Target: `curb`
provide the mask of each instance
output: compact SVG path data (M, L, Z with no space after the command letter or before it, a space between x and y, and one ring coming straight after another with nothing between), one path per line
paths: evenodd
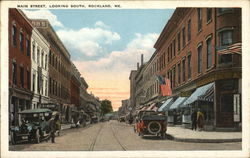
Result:
M203 139L187 138L182 138L174 137L173 135L167 134L166 133L167 139L168 139L180 142L186 142L201 143L219 143L234 142L242 142L242 138L228 139Z

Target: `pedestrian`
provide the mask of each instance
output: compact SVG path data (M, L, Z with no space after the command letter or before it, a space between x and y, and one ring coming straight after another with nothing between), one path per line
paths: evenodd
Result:
M197 113L197 122L199 131L201 131L203 129L204 123L204 115L201 111L200 108Z
M191 116L192 126L192 130L196 130L197 128L197 110L196 109L192 112Z
M56 125L57 120L58 122L59 117L57 114L54 119L53 116L50 120L49 125L50 125L51 133L51 142L54 143L55 143L55 139Z

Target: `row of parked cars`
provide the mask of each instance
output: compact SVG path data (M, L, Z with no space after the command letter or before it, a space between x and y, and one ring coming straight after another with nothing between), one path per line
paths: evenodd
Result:
M59 117L60 117L60 113L56 111L53 111L49 109L45 108L41 108L39 109L31 109L22 111L17 114L19 114L22 121L21 125L19 126L14 126L10 127L10 131L11 141L12 144L15 144L23 142L33 142L40 143L41 140L49 139L51 134L51 123L52 118ZM56 123L56 135L60 135L61 124L59 119Z

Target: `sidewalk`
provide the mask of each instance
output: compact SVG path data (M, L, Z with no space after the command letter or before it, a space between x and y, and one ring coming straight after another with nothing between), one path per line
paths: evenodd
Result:
M170 139L177 141L186 142L208 143L215 143L234 142L241 142L242 140L242 132L224 132L206 131L196 131L189 129L181 127L167 127L167 138Z

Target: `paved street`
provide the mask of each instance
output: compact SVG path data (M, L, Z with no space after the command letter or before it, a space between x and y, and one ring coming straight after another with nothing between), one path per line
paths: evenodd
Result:
M44 141L39 144L28 144L10 145L10 150L19 151L19 150L24 151L109 151L148 150L160 150L164 151L171 150L241 150L241 142L227 143L198 143L178 142L171 140L162 140L159 138L151 136L146 136L142 138L135 134L132 127L133 126L113 120L112 121L95 124L90 125L84 128L78 128L69 129L62 131L61 136L56 137L56 143L52 144L49 140L48 142Z

